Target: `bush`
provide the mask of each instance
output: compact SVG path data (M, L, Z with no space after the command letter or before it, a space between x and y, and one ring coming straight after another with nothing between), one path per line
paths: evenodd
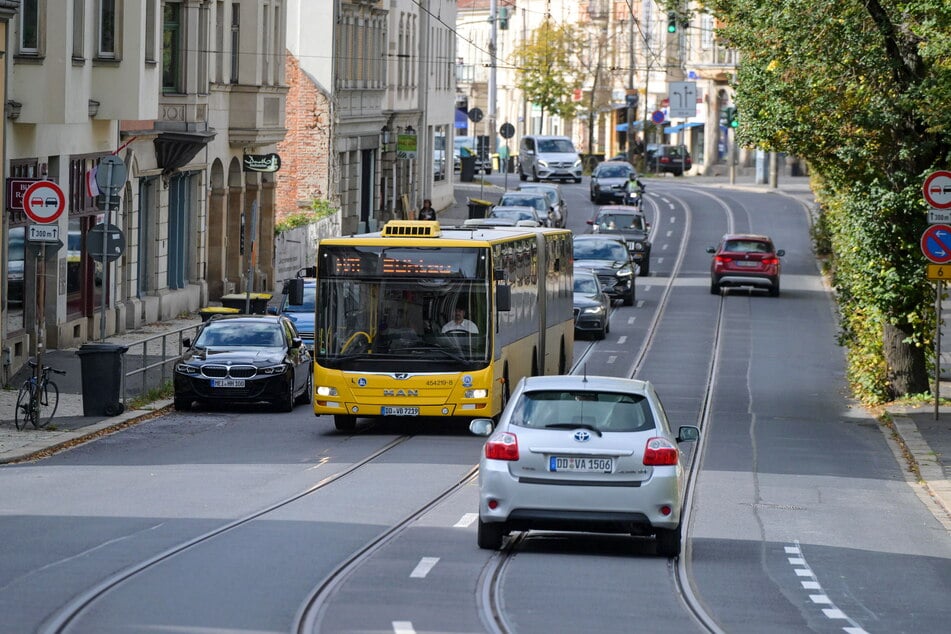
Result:
M275 234L279 234L286 231L311 224L322 218L335 214L338 210L334 207L327 200L314 199L311 204L310 210L294 213L285 217L275 225Z

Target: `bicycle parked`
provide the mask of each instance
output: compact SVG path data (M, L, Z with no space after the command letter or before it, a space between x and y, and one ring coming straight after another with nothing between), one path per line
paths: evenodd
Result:
M38 385L35 370L37 366L36 361L31 359L28 363L33 371L30 377L23 382L18 393L15 414L15 425L18 430L24 429L29 421L36 428L41 428L49 424L57 409L59 398L59 390L57 384L50 379L50 374L66 375L65 371L55 369L49 366L43 366L40 380Z

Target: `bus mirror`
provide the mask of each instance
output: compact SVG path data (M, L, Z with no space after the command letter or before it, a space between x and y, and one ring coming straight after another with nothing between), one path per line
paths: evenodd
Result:
M304 280L301 278L294 278L289 280L285 281L284 292L288 297L287 305L298 306L304 304Z
M311 278L316 277L316 266L310 266L299 269L296 275L298 277L307 277Z
M495 269L494 272L494 279L497 281L504 281L506 278L506 269Z
M510 286L503 284L497 284L496 289L496 308L498 312L507 312L511 310L511 290Z

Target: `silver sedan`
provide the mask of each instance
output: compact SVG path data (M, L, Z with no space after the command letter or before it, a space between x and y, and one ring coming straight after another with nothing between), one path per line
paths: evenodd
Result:
M686 480L679 443L699 439L699 427L682 425L676 435L671 432L666 414L650 382L607 376L531 376L519 382L495 429L491 419L474 419L469 430L478 435L488 436L480 463L478 547L497 550L511 531L540 530L624 533L639 536L655 535L658 554L669 557L679 556L681 548L681 509Z

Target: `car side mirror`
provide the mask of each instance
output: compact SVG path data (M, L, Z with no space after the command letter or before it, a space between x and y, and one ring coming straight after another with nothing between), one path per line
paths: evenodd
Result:
M304 303L303 297L304 293L304 280L301 278L293 278L285 281L282 293L288 296L287 304L294 306L298 306Z
M716 253L716 251L715 247L707 247L706 250L707 253L712 254Z
M679 427L678 435L676 439L678 443L680 442L695 441L699 439L700 433L699 426L684 425Z
M299 337L294 337L291 341L291 345L289 346L293 349L300 348L303 346L303 340Z
M776 255L780 257L785 256L785 251L784 249L780 249L776 251Z
M491 434L493 430L493 421L490 419L473 419L470 423L469 428L470 432L479 436L487 436Z

